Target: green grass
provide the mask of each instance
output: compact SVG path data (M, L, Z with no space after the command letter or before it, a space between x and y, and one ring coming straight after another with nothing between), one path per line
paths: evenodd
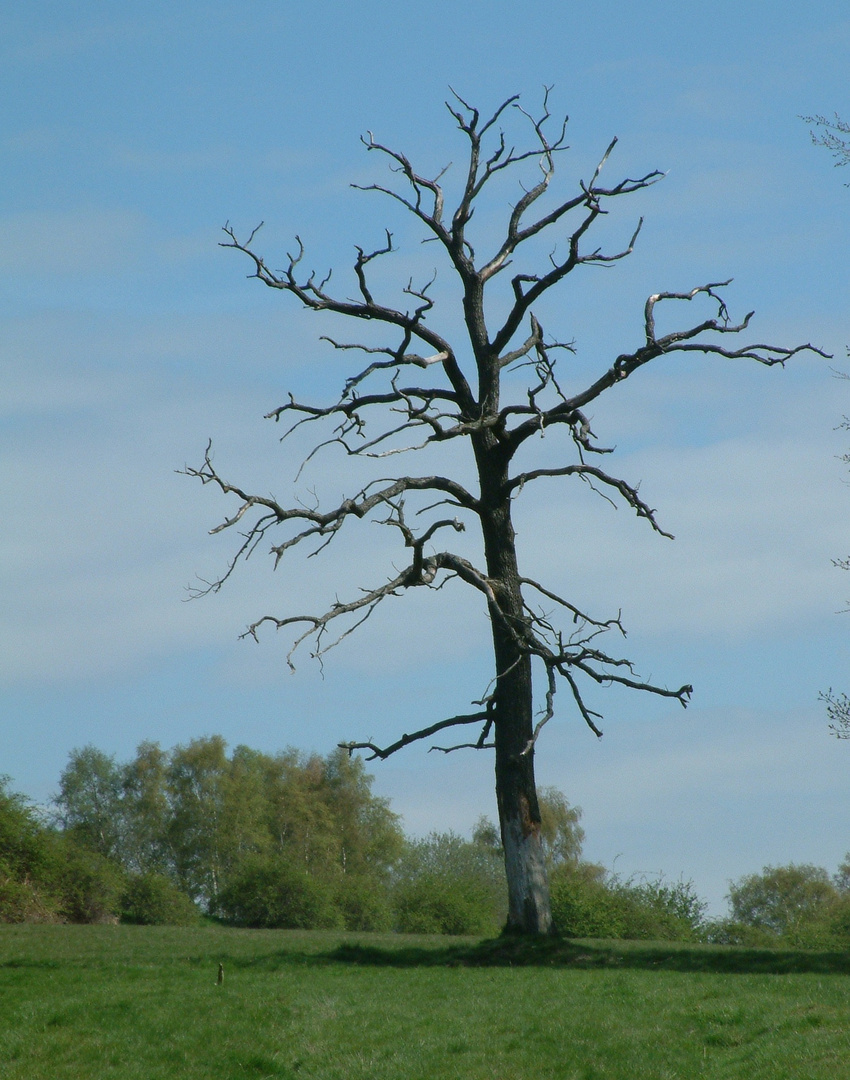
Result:
M625 943L489 941L438 938L199 928L8 926L0 928L0 1077L4 1080L265 1078L521 1080L669 1080L693 1077L837 1080L850 1076L850 956L837 954ZM219 961L224 965L224 985L215 984Z

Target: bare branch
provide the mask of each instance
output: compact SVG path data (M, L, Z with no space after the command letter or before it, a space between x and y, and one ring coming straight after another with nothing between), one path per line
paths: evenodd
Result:
M559 595L546 588L536 581L526 577L520 579L522 585L527 585L570 612L573 617L573 622L589 625L603 629L617 628L625 638L626 632L621 622L621 617L619 613L617 617L604 620L597 620L581 610Z
M803 121L815 127L821 128L821 134L816 133L814 129L810 131L812 143L827 148L835 159L835 167L841 167L847 165L850 160L850 125L836 112L832 119L820 115L800 117Z
M574 699L579 711L589 728L598 738L602 737L603 733L596 725L594 721L602 718L600 714L588 709L584 702L579 689L573 677L569 671L563 671L562 673L570 686Z
M371 752L366 760L385 759L404 747L414 742L427 738L440 731L456 726L479 723L488 719L488 715L486 711L456 716L436 723L409 734L405 734L395 742L385 747L381 748L371 741L359 742L344 742L337 744L342 748L347 750L350 754L357 750L367 750Z
M547 671L548 686L545 698L546 706L542 716L535 726L531 736L525 747L521 752L521 756L526 756L532 751L543 728L554 715L554 699L557 688L554 666L548 666Z
M646 344L634 352L619 355L609 369L589 387L517 426L508 436L512 450L543 428L559 423L574 424L574 412L583 408L613 386L623 381L641 367L660 356L681 352L695 352L731 359L750 359L767 366L782 366L790 358L802 352L812 352L825 358L831 358L829 354L809 343L792 347L754 343L735 349L726 347L712 340L694 340L707 333L724 335L740 333L747 328L753 313L749 313L742 321L732 324L725 301L717 291L731 282L723 281L697 287L686 293L657 293L650 296L645 304L644 321ZM687 329L657 337L655 329L655 308L661 302L670 300L691 301L702 294L715 302L717 314Z
M626 503L633 508L638 516L648 520L653 529L663 536L674 540L673 535L665 531L659 526L655 516L656 511L649 507L640 497L636 488L596 467L584 464L574 464L557 468L541 468L519 474L511 479L507 486L509 491L521 490L525 484L542 477L559 477L576 475L593 487L594 480L617 490Z
M468 408L473 404L473 396L448 343L423 322L423 315L431 305L430 301L423 302L412 312L405 312L379 304L365 297L362 302L334 298L324 290L328 279L318 283L313 273L305 280L299 281L295 275L304 255L304 246L297 235L298 251L288 255L289 262L285 271L277 274L268 268L261 256L257 255L249 246L259 227L252 232L248 241L239 241L233 228L226 222L223 230L230 239L219 246L241 250L253 263L256 271L252 275L269 287L292 293L306 308L315 311L327 311L352 318L378 322L398 327L427 344L434 352L445 353L446 359L441 362L450 382L460 401ZM388 249L377 249L367 257L359 248L355 271L361 283L365 264L373 258L385 253Z
M827 705L827 716L830 722L829 729L837 739L850 739L850 700L846 694L835 695L831 688L827 692L819 694L819 699Z

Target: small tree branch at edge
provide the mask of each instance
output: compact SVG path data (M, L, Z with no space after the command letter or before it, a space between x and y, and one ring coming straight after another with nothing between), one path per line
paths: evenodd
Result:
M819 699L826 704L830 730L837 739L850 739L850 698L845 694L834 694L831 687L827 692L819 694Z
M523 575L514 517L535 485L580 482L615 506L626 506L662 537L671 539L635 482L588 463L588 455L613 455L613 445L599 445L586 407L660 357L692 354L778 366L812 345L736 344L754 317L731 318L724 293L730 281L710 282L683 292L653 292L636 316L636 343L603 361L592 379L581 381L575 368L562 371L558 360L577 351L573 341L544 334L539 317L541 304L586 267L615 265L633 253L644 219L631 213L611 251L591 241L597 221L664 177L658 170L606 182L618 141L610 140L589 177L557 191L568 121L553 121L548 88L536 114L512 95L486 116L455 94L447 105L463 146L463 166L452 190L444 187L447 170L427 176L404 154L367 133L365 149L390 165L389 179L359 187L391 202L438 254L439 270L415 281L400 274L395 289L386 284L399 247L389 228L372 246L355 246L347 289L305 267L306 247L298 236L281 270L273 270L256 247L258 228L243 238L229 222L222 245L247 258L253 279L292 298L306 310L369 328L369 336L321 335L336 361L361 354L325 401L307 402L290 393L267 417L285 424L284 438L313 424L317 435L295 478L322 453L372 462L376 471L427 449L429 469L409 468L377 476L328 507L317 497L259 495L220 474L209 443L202 464L184 473L215 489L234 506L212 532L236 531L240 539L222 574L193 592L217 592L245 560L267 543L276 568L297 548L313 558L358 530L379 527L396 540L400 553L373 586L361 586L351 560L344 561L345 590L313 611L261 616L245 633L256 641L266 625L293 633L288 664L302 645L318 660L353 633L389 598L401 598L411 589L456 589L488 618L493 661L491 686L476 708L419 726L383 746L372 738L339 744L380 759L452 729L478 727L477 738L430 748L447 753L465 748L492 751L509 895L508 930L546 934L552 923L534 772L534 756L555 715L556 689L565 682L574 711L596 735L602 735L594 695L612 685L688 704L691 685L674 689L643 679L629 660L603 647L607 635L626 636L620 616L594 616L550 586ZM555 464L515 463L530 439L545 433L559 454ZM693 312L685 327L659 335L655 317L659 307ZM437 303L436 272L453 280L458 311L444 315L446 298ZM458 480L458 447L465 447L475 483ZM545 680L544 701L535 713L534 672ZM461 535L476 550L444 548L446 538ZM490 284L511 266L499 296ZM503 226L484 227L501 208ZM442 453L445 469L433 472L432 459ZM540 243L549 243L549 259L540 258Z

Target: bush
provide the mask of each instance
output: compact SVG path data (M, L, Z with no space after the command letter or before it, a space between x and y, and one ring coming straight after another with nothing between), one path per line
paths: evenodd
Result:
M140 925L190 925L198 921L200 913L190 898L165 876L156 871L130 876L120 901L121 922Z
M724 944L754 947L775 947L780 946L810 949L847 949L850 945L850 897L835 897L803 920L799 920L791 927L780 933L775 930L729 918L707 923L704 933L704 940L713 944Z
M0 923L53 923L62 921L55 899L29 880L17 880L8 867L0 863Z
M731 918L709 920L703 928L701 939L704 943L716 945L730 945L754 948L769 947L777 947L777 936L772 932L746 924Z
M750 928L762 932L768 941L782 943L798 947L820 947L828 943L834 933L840 933L841 895L825 869L807 864L790 864L777 867L766 866L760 874L747 875L730 885L731 924ZM833 918L837 919L834 930L830 928Z
M357 931L382 932L391 931L393 924L393 913L387 887L379 880L373 880L363 875L346 874L342 876L337 889L337 904L340 910L346 930Z
M396 928L402 932L456 934L488 934L498 932L506 918L504 867L500 856L479 843L466 841L452 832L432 834L425 839L407 843L396 871L392 893Z
M243 861L220 892L211 908L210 912L238 925L255 928L313 929L343 929L345 916L336 904L333 885L280 857L267 858L252 856Z
M580 865L576 867L563 866L556 869L551 876L550 884L553 919L558 932L568 937L601 938L618 938L623 936L624 922L622 910L617 898L605 882L597 868L589 872Z
M481 935L495 933L500 927L500 921L488 890L477 881L461 878L450 878L429 874L423 874L398 886L395 896L396 927L400 932L459 935Z
M601 868L579 863L576 867L562 866L553 871L551 882L553 918L559 932L568 937L658 940L695 940L699 935L705 905L696 895L690 882L668 883L662 880L635 882L632 878L624 882L615 877L605 877Z
M672 884L660 878L655 880L645 879L635 883L633 879L624 883L616 882L614 888L630 901L636 914L636 927L643 924L644 932L627 935L637 937L653 937L657 940L695 940L701 935L707 905L695 893L692 882L680 880Z
M125 875L118 865L94 851L79 846L66 836L59 836L58 841L62 862L56 873L54 889L58 895L59 914L66 921L74 923L103 923L118 922L122 896L125 886Z
M46 922L59 921L58 911L47 884L52 860L52 838L35 811L24 797L8 790L8 778L0 775L0 922Z

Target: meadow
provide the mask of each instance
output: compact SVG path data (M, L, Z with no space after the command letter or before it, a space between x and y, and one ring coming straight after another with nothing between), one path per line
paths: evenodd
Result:
M329 932L242 930L211 925L192 927L9 925L0 927L0 1076L5 1080L171 1080L297 1078L393 1080L459 1078L591 1080L671 1080L697 1077L832 1080L850 1076L850 955L836 953L634 942L524 941Z

